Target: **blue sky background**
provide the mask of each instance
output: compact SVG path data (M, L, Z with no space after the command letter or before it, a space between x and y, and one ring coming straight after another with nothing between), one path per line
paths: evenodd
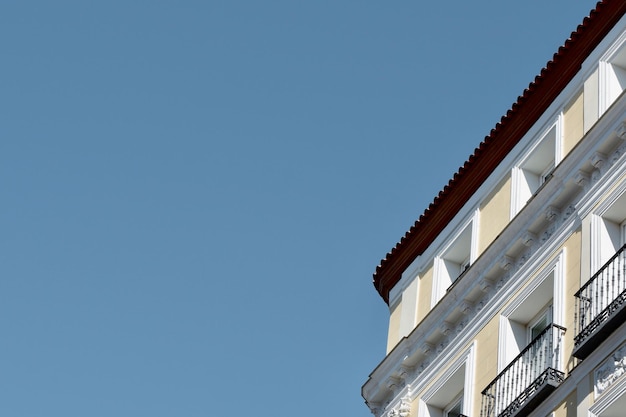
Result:
M593 1L293 1L5 1L0 6L1 95L0 102L0 228L0 415L18 417L203 416L246 415L281 417L370 416L359 389L384 355L388 310L370 283L376 265L406 231L594 5Z

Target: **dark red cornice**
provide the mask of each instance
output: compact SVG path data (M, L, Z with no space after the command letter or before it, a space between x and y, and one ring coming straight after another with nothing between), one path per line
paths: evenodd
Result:
M512 107L468 159L405 235L379 264L374 275L374 286L387 304L389 301L389 292L400 279L402 273L413 261L416 257L423 253L469 199L545 111L578 72L582 64L587 57L626 12L626 0L605 0L597 3L596 7L564 44L554 55L552 59L517 100Z

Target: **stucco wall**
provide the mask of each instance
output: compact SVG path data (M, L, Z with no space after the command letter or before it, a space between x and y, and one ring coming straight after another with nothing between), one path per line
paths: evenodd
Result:
M487 197L479 207L480 215L478 239L478 256L487 248L506 226L509 222L511 195L511 178L508 174L494 189L491 194Z
M581 90L571 103L564 109L563 130L563 155L564 157L570 152L583 136L584 132L584 114L583 116L584 100L583 91Z
M430 310L434 275L433 274L433 263L431 262L427 269L421 274L420 281L420 287L418 296L417 311L417 323L424 319Z
M391 351L399 341L399 337L400 319L402 310L401 301L400 301L395 305L390 308L390 317L388 333L387 346L387 354Z

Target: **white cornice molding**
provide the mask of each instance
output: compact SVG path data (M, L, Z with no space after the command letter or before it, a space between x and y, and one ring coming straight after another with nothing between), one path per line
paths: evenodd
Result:
M537 235L529 231L525 231L522 236L521 240L523 245L527 247L530 247L538 241Z
M591 155L590 160L591 165L596 169L601 169L604 164L606 160L606 155L600 152L596 151Z
M552 206L548 206L548 207L545 211L545 217L547 221L551 222L555 220L560 214L560 210L556 207Z
M574 182L577 186L585 188L584 187L589 183L591 176L587 173L581 170L579 170L576 174L574 178Z
M622 122L618 128L616 129L616 133L622 140L626 140L626 122Z

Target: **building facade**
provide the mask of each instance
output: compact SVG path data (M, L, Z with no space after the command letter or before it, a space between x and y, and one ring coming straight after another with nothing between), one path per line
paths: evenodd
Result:
M374 285L390 309L387 354L362 387L362 395L375 417L502 417L506 416L603 417L626 417L626 92L626 0L606 0L599 2L491 132L403 238L381 262L374 275Z

